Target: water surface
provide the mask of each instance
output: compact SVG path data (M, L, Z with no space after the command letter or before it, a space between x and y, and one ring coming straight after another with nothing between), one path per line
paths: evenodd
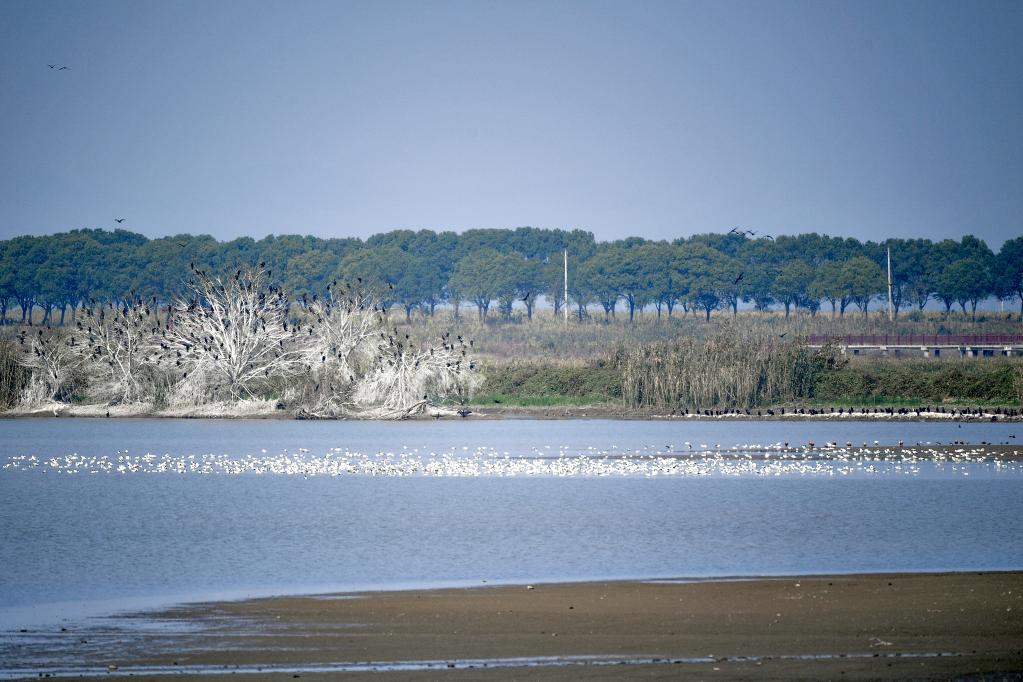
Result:
M768 464L742 458L741 452L782 442L1014 442L1016 424L829 422L462 421L401 423L177 420L25 419L0 421L0 464L20 463L0 471L0 629L101 611L200 598L414 586L611 578L699 577L850 572L1023 569L1023 471L1019 465L964 456L953 462L906 461L900 454L865 461L855 454L821 462L782 459ZM188 462L333 462L368 463L356 474L311 475L308 466L282 473L202 474ZM141 461L148 452L153 460L186 463L157 473L116 473L118 462ZM695 469L677 466L674 453L708 447ZM716 445L741 451L722 461L714 452ZM493 469L464 467L464 463L496 462ZM599 468L622 460L632 468Z

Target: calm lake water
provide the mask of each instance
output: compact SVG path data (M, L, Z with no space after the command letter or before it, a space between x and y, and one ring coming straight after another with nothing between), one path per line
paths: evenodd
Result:
M847 455L826 461L754 460L736 454L676 459L673 453L738 446L741 452L776 443L822 443L1014 442L1019 424L830 422L464 421L384 423L339 422L55 419L0 420L0 518L0 629L118 609L208 598L390 587L616 578L740 576L829 572L1023 569L1023 464L986 461L909 462L894 456L880 462Z

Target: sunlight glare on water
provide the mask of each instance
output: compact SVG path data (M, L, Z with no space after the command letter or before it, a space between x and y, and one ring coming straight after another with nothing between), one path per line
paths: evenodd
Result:
M1023 471L1017 461L992 458L979 446L954 446L935 461L921 449L898 448L894 442L1013 442L1014 424L845 423L574 421L393 422L4 420L0 451L0 629L34 613L68 617L124 604L165 603L215 595L236 596L411 586L627 578L1022 568L1023 538L1014 521L1023 513ZM860 451L875 440L888 447Z

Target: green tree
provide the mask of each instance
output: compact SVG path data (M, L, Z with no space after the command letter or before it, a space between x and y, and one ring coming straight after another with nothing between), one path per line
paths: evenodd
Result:
M779 301L783 304L785 311L785 318L789 317L791 306L799 304L807 299L814 273L808 264L800 260L792 260L780 268L774 282L774 291Z
M829 301L832 308L832 315L844 316L844 312L851 301L850 293L845 285L843 274L844 263L837 261L827 261L819 266L808 288L808 295Z
M546 273L544 266L536 257L519 262L513 269L512 278L514 285L513 292L515 296L524 303L527 311L527 319L531 320L537 297L547 288L545 277Z
M954 299L960 306L964 315L967 315L967 303L971 308L970 315L976 320L976 309L979 301L990 295L993 291L993 281L989 263L974 256L967 258L957 261L945 269L942 276L942 288L947 293L951 293Z
M588 290L592 298L600 304L604 310L606 322L614 315L617 302L622 296L623 284L624 279L622 269L622 253L620 248L610 244L601 244L594 255L583 264L579 272L582 288Z
M461 258L455 266L449 286L458 293L459 297L472 302L477 306L480 322L485 321L490 306L493 301L514 292L514 271L520 260L515 256L502 254L492 248L482 248Z
M358 290L360 294L365 295L375 300L385 312L400 301L406 309L406 317L410 314L403 280L410 265L410 256L395 245L377 247L365 246L349 253L341 261L332 279L336 279Z
M996 261L995 274L1000 290L1008 296L1014 295L1020 299L1021 305L1021 316L1023 316L1023 237L1018 237L1004 242Z
M284 276L283 284L296 298L304 295L308 298L324 296L335 272L339 264L339 259L335 254L328 252L315 250L311 250L292 256L288 261L283 271Z
M936 245L928 277L933 286L936 295L945 306L946 314L950 314L953 303L959 303L965 316L967 303L971 304L974 318L978 302L994 292L993 272L995 264L994 255L984 242L972 236L966 236L959 242L945 240Z
M738 263L733 259L701 243L687 243L682 246L679 261L678 271L686 278L688 295L695 305L705 311L705 320L709 321L711 312L721 306L723 293L733 284L738 272Z
M841 272L841 279L844 290L849 299L856 304L866 318L870 301L884 289L885 283L884 275L877 263L865 256L857 256L844 263Z

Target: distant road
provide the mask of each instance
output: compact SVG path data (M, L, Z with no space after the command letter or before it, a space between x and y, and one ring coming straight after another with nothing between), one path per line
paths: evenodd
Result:
M846 351L858 354L862 351L878 351L883 353L913 350L922 352L924 356L940 356L942 352L957 351L962 355L972 356L1001 354L1007 356L1023 354L1023 335L990 334L970 335L900 334L873 334L869 335L846 335L842 336L812 335L808 337L808 344L812 347L820 347L830 342L836 344Z

